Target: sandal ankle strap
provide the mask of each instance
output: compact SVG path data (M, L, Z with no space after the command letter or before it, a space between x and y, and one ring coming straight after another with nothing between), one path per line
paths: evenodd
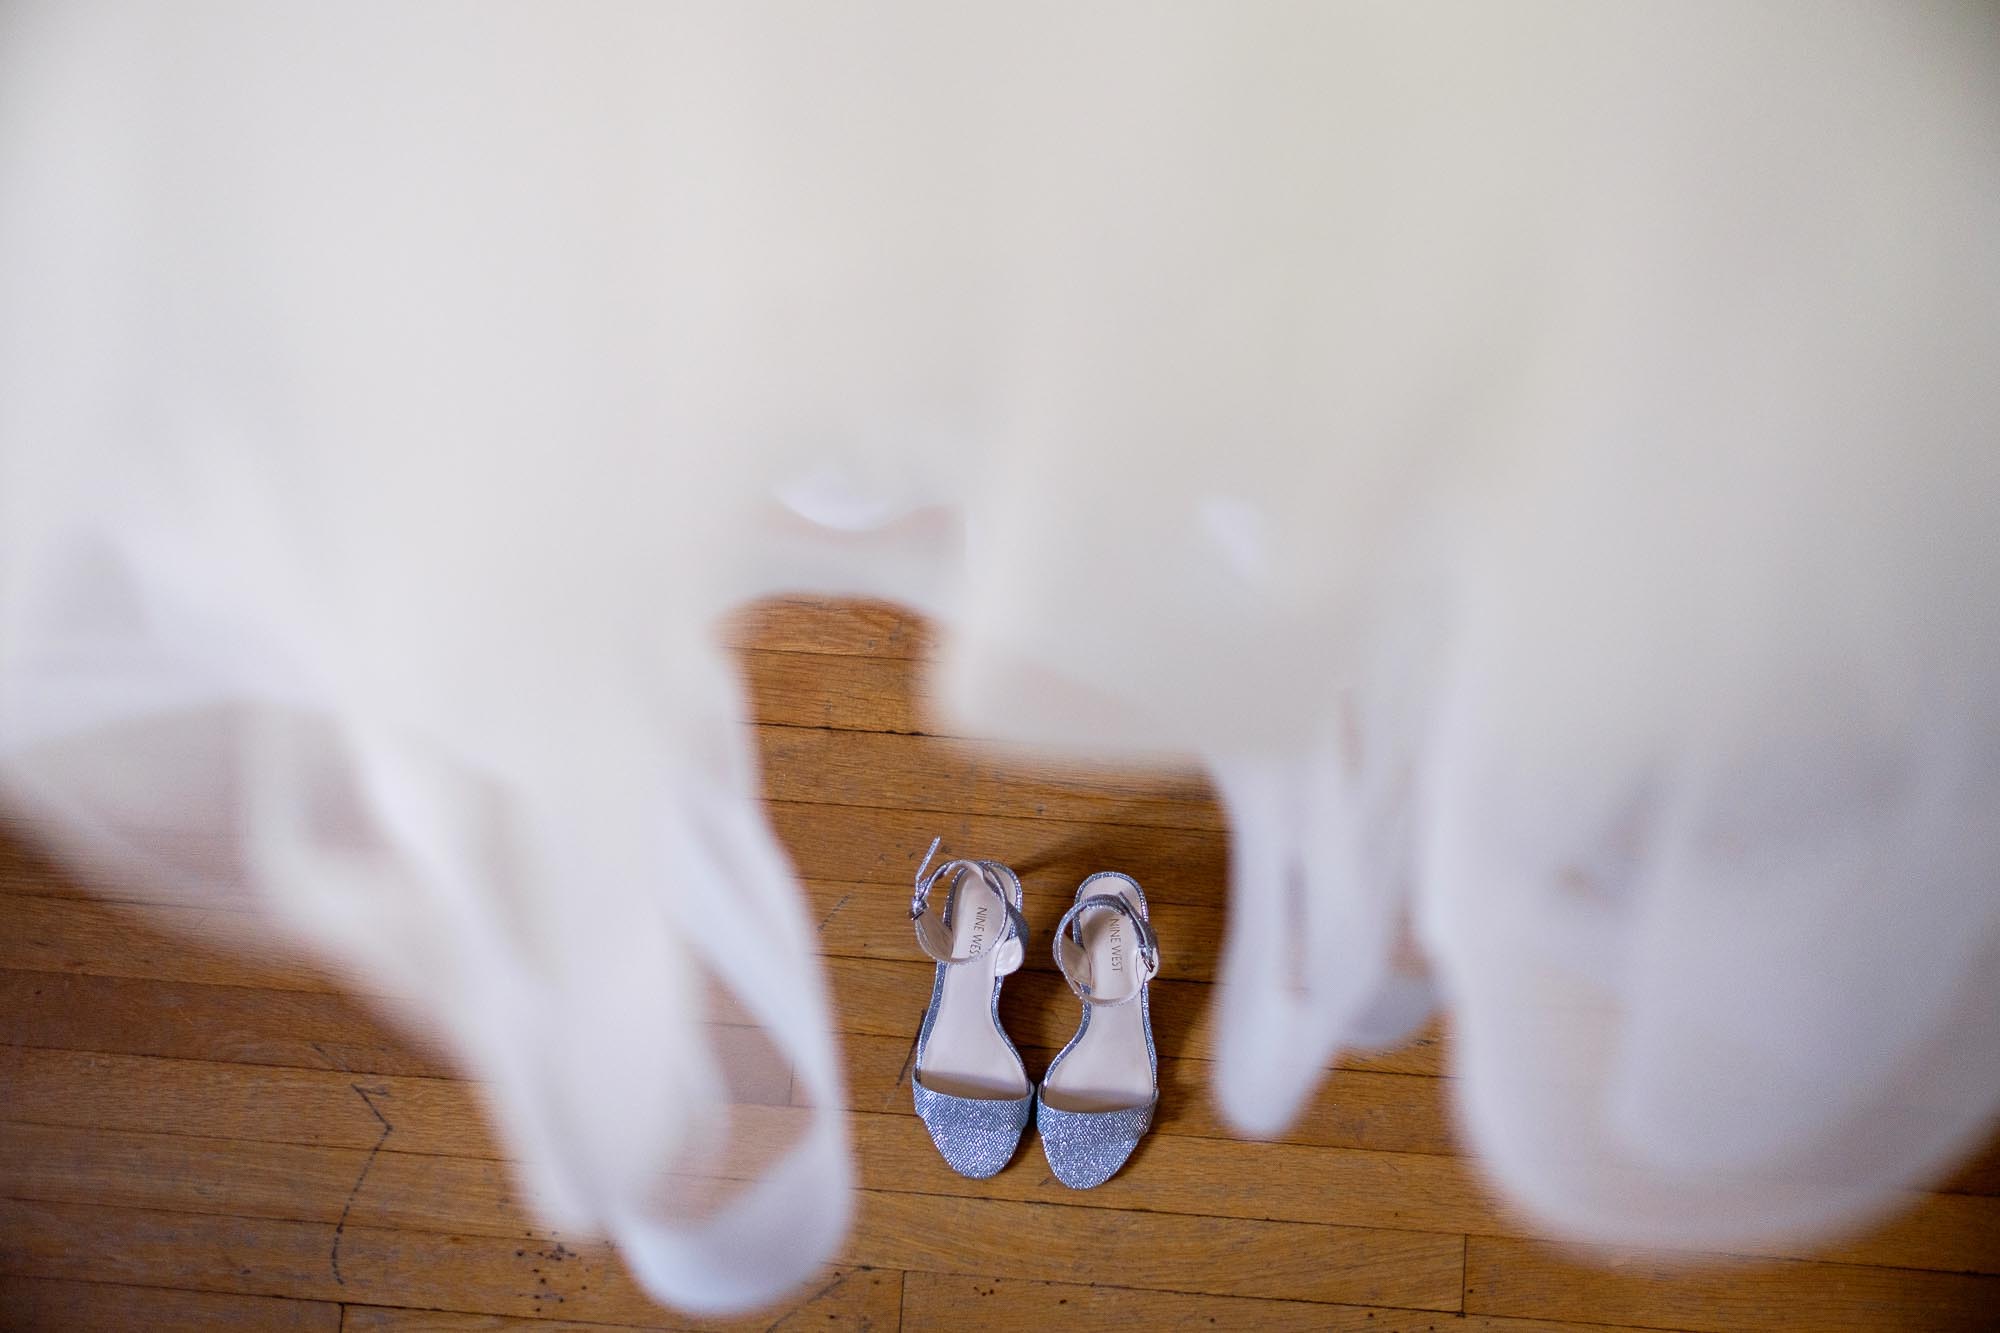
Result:
M950 966L966 963L991 951L960 955L950 952L956 936L941 914L929 911L930 896L940 881L948 881L953 895L969 876L974 876L998 898L1005 911L1005 929L994 948L1017 939L1024 950L1030 934L1016 898L1009 890L1010 879L1018 889L1018 881L1004 867L989 861L954 859L940 863L934 870L930 866L943 838L934 838L915 877L915 886L909 913L919 947L935 961ZM1019 967L1019 952L1011 965L1000 968L1001 976Z
M1123 895L1106 893L1088 896L1077 901L1065 914L1057 926L1053 953L1058 967L1070 987L1086 1004L1113 1007L1130 1003L1142 994L1145 984L1159 974L1160 960L1157 937L1146 916ZM1072 966L1072 953L1080 960L1087 957L1081 927L1083 914L1092 910L1113 910L1125 916L1133 925L1138 944L1137 952L1144 971L1128 993L1120 998L1108 1000L1098 996L1090 982L1079 978Z

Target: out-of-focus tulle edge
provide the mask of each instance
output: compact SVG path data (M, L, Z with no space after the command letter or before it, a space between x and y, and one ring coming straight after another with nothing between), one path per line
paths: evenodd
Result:
M1905 894L1864 876L1801 897L1803 948L1773 921L1745 927L1727 898L1676 911L1668 851L1532 846L1499 792L1377 775L1353 748L1366 735L1374 757L1424 773L1421 744L1354 732L1351 719L1294 757L1211 756L1233 819L1232 915L1217 1043L1218 1098L1246 1129L1274 1133L1312 1093L1364 1007L1385 984L1406 910L1453 1015L1455 1100L1466 1135L1507 1196L1543 1226L1578 1240L1724 1250L1834 1233L1896 1206L1974 1144L2000 1104L1994 905L1973 887L1991 860L1990 836L1966 820L1991 788L1947 785L1913 830L1895 824L1895 809L1832 811L1912 876ZM628 891L577 898L576 885L617 881L603 846L567 872L528 856L528 878L487 901L494 862L461 854L443 917L382 919L348 911L354 900L381 906L410 867L428 867L430 890L400 885L434 907L451 850L412 848L374 865L332 866L302 821L322 758L271 724L250 748L255 791L221 851L294 937L362 979L414 998L403 1014L437 1021L467 1067L490 1082L493 1108L544 1206L562 1223L615 1236L662 1298L695 1308L733 1309L777 1295L833 1250L848 1210L843 1098L821 977L790 871L755 806L753 768L742 753L645 803L616 798L586 819L592 836L615 845L614 827L701 826L672 841L629 848ZM645 1162L668 1164L705 1118L726 1125L729 1113L687 976L721 962L793 1063L808 1068L818 1117L734 1213L668 1222L648 1211ZM145 878L149 867L102 856L120 832L35 780L40 748L66 753L68 777L127 769L145 750L86 728L7 753L8 797L86 863ZM1839 1031L1841 1016L1772 1002L1744 965L1882 993L1887 1032ZM1909 944L1928 965L1923 984L1871 973L1865 941L1822 933L1848 909L1928 920ZM427 777L450 807L458 786L489 788L524 826L531 804L563 805L495 773L447 764ZM624 1093L638 1118L605 1113L606 1070L643 1046L659 1054L660 1083ZM1302 931L1311 967L1301 992L1273 990L1272 928ZM27 652L10 660L1 716L48 718ZM526 958L480 918L526 909L551 956ZM416 841L446 812L410 790L389 791ZM361 766L365 782L398 782L381 771L432 764L391 747ZM209 702L312 712L301 699L258 699L237 682ZM878 596L909 589L892 566L868 577L856 563L854 592ZM72 707L91 664L70 654L58 690ZM632 926L666 906L669 918L636 956ZM457 941L461 967L441 968L426 948L442 937ZM168 805L203 785L163 772ZM1910 832L1962 839L1964 845L1896 846ZM1729 877L1758 889L1753 845ZM347 715L347 746L368 749L371 727ZM593 1053L573 1049L581 1022L605 1034ZM549 1104L553 1088L575 1093L585 1105ZM143 660L137 640L105 660Z

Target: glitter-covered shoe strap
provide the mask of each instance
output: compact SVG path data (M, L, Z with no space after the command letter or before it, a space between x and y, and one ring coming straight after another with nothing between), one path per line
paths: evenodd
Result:
M1161 963L1157 937L1144 913L1121 894L1105 893L1080 898L1065 914L1057 926L1054 947L1055 961L1072 990L1089 1005L1116 1006L1131 1003L1143 993L1144 984L1158 974ZM1144 971L1121 997L1108 999L1096 994L1095 978L1088 975L1090 955L1083 935L1082 924L1085 914L1096 910L1110 910L1120 913L1131 922L1138 942L1138 955Z
M999 943L1019 942L997 969L997 975L1007 975L1018 968L1030 934L1020 908L1019 884L1007 870L993 862L957 859L942 862L933 869L931 864L943 839L934 838L916 875L909 916L919 945L930 958L949 966L968 962L979 954L953 954L954 933L943 914L929 910L932 892L941 881L950 884L947 901L955 900L962 884L975 881L996 896L1006 913L1006 931Z

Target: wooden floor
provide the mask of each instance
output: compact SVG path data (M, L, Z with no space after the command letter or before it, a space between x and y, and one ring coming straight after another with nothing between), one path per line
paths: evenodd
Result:
M1282 1143L1237 1141L1208 1104L1209 994L1223 921L1226 833L1198 778L1057 768L1020 753L926 733L914 670L929 649L922 625L881 608L785 601L746 612L735 631L753 689L773 819L804 877L837 999L863 1186L857 1222L835 1265L785 1307L727 1327L1032 1329L1160 1327L1570 1333L1609 1328L1939 1330L2000 1326L2000 1157L1989 1152L1877 1230L1820 1253L1705 1258L1688 1268L1641 1255L1558 1251L1497 1206L1458 1147L1449 1119L1450 1036L1439 1030L1392 1054L1343 1061ZM709 1328L650 1305L604 1246L544 1232L523 1211L466 1083L310 969L217 948L228 913L86 896L16 836L0 849L0 1328L17 1329L458 1331L622 1326ZM1136 874L1154 902L1170 968L1154 989L1164 1097L1156 1129L1123 1173L1098 1190L1075 1194L1052 1180L1033 1142L993 1181L964 1181L943 1167L910 1110L907 1067L932 968L915 954L905 918L909 878L927 840L941 831L955 851L1008 859L1024 876L1040 941L1083 872L1111 866ZM1037 1074L1074 1025L1074 1004L1038 948L1006 990L1002 1014Z

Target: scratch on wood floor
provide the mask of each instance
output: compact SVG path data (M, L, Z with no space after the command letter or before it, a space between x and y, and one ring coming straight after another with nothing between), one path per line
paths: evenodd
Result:
M842 1286L846 1280L846 1275L842 1274L836 1276L828 1283L800 1301L797 1305L786 1311L766 1329L764 1333L774 1333L794 1315L802 1312L815 1302L831 1294Z
M921 1036L921 1031L918 1036L913 1037L908 1051L899 1071L897 1081L899 1087L908 1079L912 1064L916 1056L918 1043Z
M835 916L843 909L850 900L852 894L843 895L825 915L818 924L816 933L822 933Z
M382 1131L365 1159L344 1205L333 1234L329 1257L330 1267L337 1284L345 1286L345 1282L340 1270L339 1257L344 1229L354 1202L360 1192L372 1166L387 1139L393 1132L393 1127L376 1105L370 1094L387 1098L388 1090L384 1085L366 1089L358 1083L350 1085L382 1126Z

